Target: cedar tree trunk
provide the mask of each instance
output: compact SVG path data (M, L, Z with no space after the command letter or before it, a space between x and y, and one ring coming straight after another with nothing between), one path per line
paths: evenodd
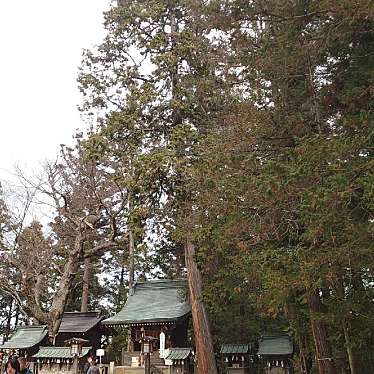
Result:
M335 367L331 355L331 349L329 344L326 326L323 322L319 320L318 315L323 312L323 306L319 296L318 291L313 291L308 294L308 303L309 309L311 313L311 325L315 346L317 363L319 372L319 374L336 374Z
M193 322L197 355L198 374L217 374L217 370L209 324L206 311L201 300L202 292L202 284L201 275L194 258L195 254L195 248L191 241L187 240L185 247L185 258L187 271L188 285L191 305Z

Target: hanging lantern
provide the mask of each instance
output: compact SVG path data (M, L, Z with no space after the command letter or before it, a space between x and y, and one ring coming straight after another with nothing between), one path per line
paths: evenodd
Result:
M143 353L150 353L150 343L148 342L144 342L143 347Z
M66 341L64 342L70 345L70 355L73 357L77 356L78 358L81 354L83 345L89 343L89 341L84 339L78 338L73 338Z
M75 343L74 342L71 346L71 355L74 356L79 356L81 352L81 346L79 344Z

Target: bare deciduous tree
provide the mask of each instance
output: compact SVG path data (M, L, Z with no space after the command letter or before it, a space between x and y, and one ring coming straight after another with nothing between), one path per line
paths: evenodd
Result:
M57 162L46 164L41 178L27 178L25 174L20 175L23 183L38 193L44 204L48 204L54 215L47 234L39 222L34 221L24 229L24 221L26 210L23 219L14 226L13 245L4 248L2 265L3 271L0 277L0 288L12 296L24 314L34 318L36 322L48 325L51 341L57 334L73 281L81 264L93 257L99 257L108 251L117 248L126 237L121 218L125 200L119 187L111 179L108 171L86 157L82 146L75 149L62 147L61 156ZM28 207L34 202L30 196Z

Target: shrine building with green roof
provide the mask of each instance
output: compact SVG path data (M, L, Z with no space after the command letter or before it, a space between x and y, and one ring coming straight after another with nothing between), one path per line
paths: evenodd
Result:
M144 282L137 282L130 291L123 309L119 313L101 322L106 326L114 328L119 328L124 327L129 329L127 352L122 359L124 365L134 365L134 361L139 360L139 365L142 365L142 354L144 351L144 341L150 342L153 360L159 360L158 364L162 364L166 354L171 353L167 349L178 348L183 348L188 346L187 335L188 325L191 313L191 307L187 300L186 284L186 280L152 280Z

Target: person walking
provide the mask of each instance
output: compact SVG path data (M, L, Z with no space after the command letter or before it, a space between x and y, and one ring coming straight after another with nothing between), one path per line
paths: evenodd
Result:
M17 359L18 358L12 357L14 358L9 358L6 364L5 369L6 367L5 372L7 374L20 374L20 365Z
M96 365L96 361L94 360L93 359L90 363L90 366L87 372L87 374L100 374L100 370L99 369Z
M29 363L25 357L20 357L19 356L18 361L20 365L20 374L33 374L31 370L29 368Z
M83 367L83 374L87 374L88 371L91 365L93 359L92 356L89 356Z

